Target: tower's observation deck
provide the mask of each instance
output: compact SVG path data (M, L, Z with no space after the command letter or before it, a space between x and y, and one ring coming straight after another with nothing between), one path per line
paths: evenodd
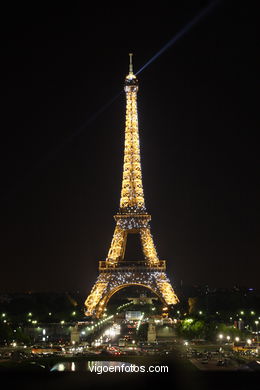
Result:
M99 262L99 267L100 275L85 303L87 310L87 314L95 314L100 317L106 304L115 291L128 285L135 284L145 286L155 292L166 305L176 304L179 301L165 273L166 265L165 261L159 260L150 229L150 224L151 216L146 212L142 179L138 121L137 104L138 81L133 72L132 57L130 53L130 58L129 73L125 79L124 89L126 94L126 107L124 151L123 174L119 212L114 216L116 224L111 244L106 260ZM125 250L128 234L139 234L141 239L144 261L124 261Z

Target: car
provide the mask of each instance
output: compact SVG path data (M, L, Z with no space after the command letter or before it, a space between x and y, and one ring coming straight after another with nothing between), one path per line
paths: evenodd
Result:
M227 364L228 363L224 360L219 360L216 365L219 366L226 366Z

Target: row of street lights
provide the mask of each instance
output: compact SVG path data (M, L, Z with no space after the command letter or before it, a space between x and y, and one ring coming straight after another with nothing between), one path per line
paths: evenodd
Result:
M219 334L218 337L221 341L224 339L224 335L223 334ZM234 341L238 343L240 340L240 338L239 337L236 337L235 336ZM252 344L252 340L251 339L247 339L247 344L250 345ZM226 336L226 339L229 343L231 338L228 334L228 336Z

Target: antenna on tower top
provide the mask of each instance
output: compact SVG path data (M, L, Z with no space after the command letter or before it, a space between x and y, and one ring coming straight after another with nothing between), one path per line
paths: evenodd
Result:
M129 74L132 75L133 73L133 66L132 61L133 53L129 53L130 60L129 67Z

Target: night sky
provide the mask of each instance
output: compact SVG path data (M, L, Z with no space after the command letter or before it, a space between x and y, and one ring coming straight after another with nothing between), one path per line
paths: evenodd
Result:
M128 52L134 52L134 70L138 70L181 29L210 3L206 1L183 1L170 7L163 5L151 6L143 10L125 3L125 7L81 8L73 5L54 8L25 6L2 9L1 36L1 200L0 291L58 291L79 290L88 293L98 274L98 261L106 258L115 225L113 215L118 211L121 186L123 157L125 101L123 85L128 69ZM257 59L256 14L250 3L220 1L203 19L139 75L138 109L144 189L147 209L152 215L151 228L160 259L167 260L167 272L174 284L205 284L231 287L236 284L252 287L259 286L259 141L257 137L257 81L259 74L259 63ZM119 93L112 105L105 106Z

